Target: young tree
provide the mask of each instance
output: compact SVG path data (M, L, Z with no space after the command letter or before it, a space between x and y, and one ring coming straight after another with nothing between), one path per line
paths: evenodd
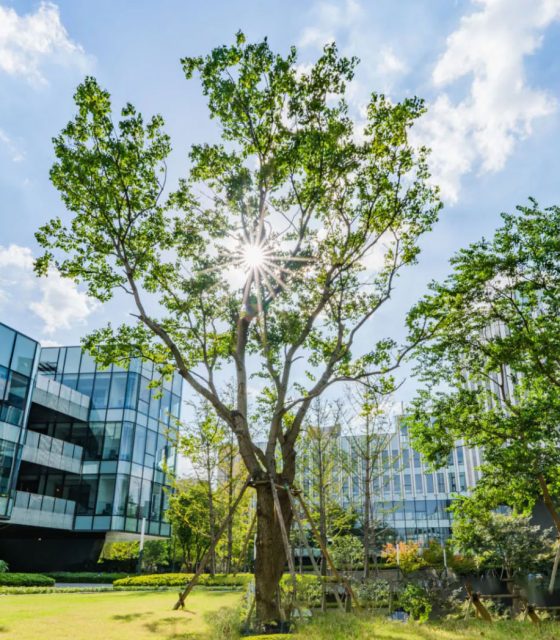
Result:
M206 496L208 508L209 534L211 541L215 538L217 530L217 514L221 500L218 494L220 490L218 474L222 465L222 458L226 444L226 426L220 421L207 401L203 401L202 403L194 406L194 418L182 427L178 440L178 451L182 452L191 463L193 469L198 479L206 489ZM216 549L214 548L210 555L209 563L211 575L216 573Z
M54 141L56 160L50 175L72 217L67 223L57 218L42 227L36 236L46 251L35 267L44 276L53 265L64 276L86 284L89 294L103 302L121 293L129 297L136 309L131 322L93 332L83 344L101 363L124 362L132 356L154 359L164 374L176 369L194 392L207 400L236 436L241 457L257 492L256 612L260 621L279 620L276 592L286 559L271 483L290 488L296 474L296 442L312 401L337 382L366 380L397 366L410 346L400 348L384 336L376 341L371 334L357 349L358 337L392 294L398 272L418 259L418 238L432 227L440 207L436 190L429 184L425 148L412 148L407 133L425 108L416 97L392 104L382 95L372 94L364 127L357 130L343 98L357 61L340 57L332 44L308 71L297 66L295 48L285 56L273 53L266 41L248 45L240 32L234 45L218 47L205 57L186 57L182 62L187 79L198 73L222 142L192 146L190 174L171 195L165 195L165 167L171 144L159 115L146 123L132 105L126 105L117 124L113 120L109 95L90 77L76 91L77 114ZM261 450L253 435L249 382L252 375L260 375L260 398L266 408L267 442ZM218 389L217 375L230 376L235 380L235 407L229 406ZM292 517L288 494L279 489L280 508L289 529Z
M460 499L454 506L454 520L452 544L461 553L476 559L478 565L497 566L501 567L507 579L511 579L516 575L540 569L545 561L549 561L553 554L552 547L551 528L545 531L538 525L532 524L530 517L517 514L500 514L489 511L473 508Z
M354 474L361 486L361 503L360 507L363 541L364 579L370 578L370 560L376 545L377 534L384 534L382 514L377 507L373 490L373 480L379 481L384 472L380 464L382 452L387 449L391 439L390 430L390 418L387 413L387 398L394 390L393 381L389 379L374 387L364 387L355 391L353 401L357 408L348 422L348 431L351 436L351 452L347 459L350 464L349 471ZM393 464L398 464L398 460L393 460Z
M195 571L211 541L209 509L207 498L208 491L205 483L194 479L177 481L175 488L175 492L170 496L169 505L166 516L172 526L172 534L181 551L183 564L190 571Z
M503 503L520 510L532 508L537 500L543 500L559 533L560 519L554 501L560 490L560 286L560 207L541 209L534 200L528 207L518 207L518 214L502 214L503 223L491 240L484 239L459 252L452 260L453 272L443 283L432 283L432 293L415 306L409 317L410 328L424 332L429 324L434 336L419 349L420 371L428 386L417 396L412 417L412 432L416 445L431 462L442 463L457 439L462 438L467 445L481 447L484 455L483 476L473 492L472 500L483 502L489 510Z
M330 538L335 537L338 532L345 529L354 516L340 508L341 496L342 469L344 456L340 446L341 405L337 402L328 402L318 397L313 403L304 426L298 449L300 457L299 483L311 512L317 524L323 545L327 546ZM326 566L323 558L322 566L326 576Z

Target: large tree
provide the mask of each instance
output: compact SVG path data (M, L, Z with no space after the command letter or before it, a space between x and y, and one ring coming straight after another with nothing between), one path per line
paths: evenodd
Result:
M283 56L273 52L266 41L249 45L240 33L234 45L215 48L208 56L185 58L182 62L187 79L198 73L221 142L191 147L189 176L170 194L164 185L170 142L159 116L147 121L129 104L114 122L109 95L90 77L76 91L77 115L54 140L56 159L50 175L72 217L50 221L36 235L46 252L37 263L38 273L45 275L53 264L64 276L86 284L90 295L104 302L122 293L136 306L130 322L94 331L83 343L100 362L122 362L134 355L156 360L164 373L177 369L191 390L208 401L238 439L239 451L257 493L256 615L263 621L280 618L275 594L286 560L270 479L280 487L292 485L296 470L296 442L311 402L335 383L369 379L398 365L408 347L399 347L384 336L375 339L369 321L390 298L399 272L417 260L419 237L433 225L440 207L436 189L429 185L425 149L410 146L408 131L424 110L422 101L413 97L396 104L377 94L371 95L363 126L356 126L343 99L357 60L339 57L335 45L328 45L316 63L308 68L297 65L295 48ZM259 448L252 432L251 376L256 376L259 420L268 426L264 445ZM235 401L233 409L221 396L220 381L235 378ZM279 489L280 509L289 528L292 509L286 492Z
M426 385L416 398L411 417L415 444L432 463L443 464L457 439L462 438L467 445L480 448L483 456L482 477L471 498L490 510L503 503L519 510L530 510L539 499L544 502L559 533L560 520L555 501L560 492L560 207L541 209L534 200L528 206L520 207L515 214L502 214L503 223L492 239L483 239L458 252L452 260L453 272L444 282L432 284L432 291L414 307L408 318L412 331L433 330L432 338L419 348L420 371Z

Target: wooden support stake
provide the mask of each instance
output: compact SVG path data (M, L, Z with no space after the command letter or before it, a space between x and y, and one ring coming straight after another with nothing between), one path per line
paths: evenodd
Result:
M293 513L299 528L300 534L300 538L304 545L308 553L314 570L317 575L322 581L323 577L314 557L313 552L307 540L299 514L292 494L288 487L284 487L288 493ZM341 610L344 610L344 606L340 597L340 596L335 588L334 593L338 605Z
M526 612L532 622L537 625L541 623L541 620L537 614L534 605L528 604L526 607Z
M314 535L318 542L322 552L334 575L337 580L338 581L343 583L348 593L358 607L360 607L359 602L353 591L352 587L346 579L339 574L323 542L319 533L316 528L310 513L299 491L295 493L295 494L299 501L312 530Z
M282 512L277 490L276 486L271 473L270 478L270 482L275 508L279 522L281 532L286 555L293 585L293 594L294 600L297 587L297 581L294 562L291 548L284 518Z
M560 541L557 549L554 561L553 566L552 572L548 589L549 594L553 593L555 584L558 567L560 559Z
M226 518L222 523L215 536L200 562L198 568L193 577L187 584L185 588L179 595L179 597L173 608L175 610L184 607L185 600L195 586L204 570L209 559L221 537L225 531L237 508L246 490L252 481L250 475L246 480L241 489Z
M471 601L475 608L476 613L483 619L488 622L492 622L492 618L490 614L483 604L480 600L480 594L473 592L469 584L467 584L466 587L467 593Z

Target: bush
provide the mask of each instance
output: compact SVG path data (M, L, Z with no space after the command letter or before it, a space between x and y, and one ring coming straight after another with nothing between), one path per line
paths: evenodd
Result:
M42 574L28 573L0 573L0 586L27 587L31 587L35 586L42 587L53 587L56 581L52 578Z
M370 579L360 584L357 589L357 596L361 605L370 608L383 608L389 606L390 592L390 584L386 580L380 579Z
M420 544L413 542L398 542L397 545L391 543L387 543L380 555L385 559L387 563L398 565L403 573L410 573L426 566L426 562L420 557Z
M410 582L399 595L399 604L413 619L422 622L426 622L432 609L432 605L427 591L421 587Z
M106 584L110 584L117 580L129 577L130 574L124 573L81 572L50 572L45 574L46 575L52 578L57 582L70 583L85 583Z
M79 593L87 593L114 592L112 587L73 587L60 588L49 586L42 587L36 586L26 587L0 586L0 595L18 595L41 594Z
M117 587L183 587L193 578L194 574L182 573L165 573L161 574L152 574L132 576L115 580L113 584ZM252 574L216 574L212 576L208 574L204 574L200 576L197 585L208 587L220 586L239 587L248 585L253 578Z
M297 602L302 605L309 608L318 607L321 603L322 595L321 578L313 574L296 574L296 584ZM293 584L291 574L284 574L280 582L281 596L283 603L287 606L291 603L291 599L293 590Z
M7 573L9 568L7 562L3 560L0 560L0 573Z

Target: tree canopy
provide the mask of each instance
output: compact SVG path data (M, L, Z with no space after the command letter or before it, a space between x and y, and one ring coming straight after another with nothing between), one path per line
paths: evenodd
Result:
M503 222L492 239L483 239L460 251L452 260L453 272L444 282L432 284L430 293L413 308L408 319L412 331L433 332L433 338L419 347L419 372L425 386L416 399L411 416L412 430L416 445L432 463L440 464L460 437L468 446L480 448L483 456L482 477L474 491L474 500L484 500L489 509L503 503L519 509L531 508L537 499L543 498L560 531L560 523L552 499L559 494L560 450L560 322L560 207L542 208L533 200L514 214L502 214Z
M420 237L432 227L440 208L437 190L429 182L426 148L413 148L408 132L425 109L422 101L413 97L394 104L381 94L372 93L363 123L355 124L344 97L358 60L341 57L332 43L309 69L298 65L295 47L283 56L272 51L267 41L248 43L240 32L233 45L216 47L207 55L181 60L187 80L198 75L221 141L192 145L188 173L173 189L166 186L166 164L172 147L160 116L145 120L132 105L126 105L115 123L110 96L90 77L75 92L77 114L54 140L56 160L50 176L71 216L50 220L36 235L45 252L35 265L42 276L54 265L63 276L85 284L90 295L103 302L123 293L135 306L130 321L91 332L83 344L101 363L122 362L135 355L156 361L163 375L177 369L192 391L206 399L235 434L245 466L258 485L257 558L262 544L269 550L260 555L277 566L263 583L257 559L257 610L261 619L278 615L273 595L284 560L280 535L272 529L276 519L268 477L292 484L296 470L296 442L313 399L338 382L374 380L397 367L412 345L397 345L387 336L368 335L359 347L357 343L375 313L390 299L399 273L418 259ZM257 446L252 431L258 421L265 426L264 447ZM226 401L224 386L231 377L234 382L234 403ZM286 496L280 496L288 525L291 511ZM267 608L261 609L264 582L269 585ZM258 387L256 397L250 394L251 385Z

